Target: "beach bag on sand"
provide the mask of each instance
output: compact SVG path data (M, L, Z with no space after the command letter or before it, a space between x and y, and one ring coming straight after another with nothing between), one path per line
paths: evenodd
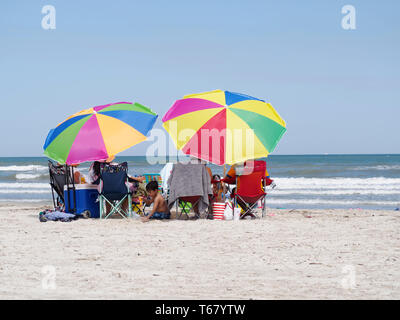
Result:
M231 202L227 200L225 203L224 215L224 219L227 220L233 220L233 206L232 202Z
M221 202L214 202L212 206L213 214L213 219L216 220L223 220L224 218L225 203Z
M235 221L239 221L241 216L241 210L242 212L241 208L234 208L233 216L233 220Z

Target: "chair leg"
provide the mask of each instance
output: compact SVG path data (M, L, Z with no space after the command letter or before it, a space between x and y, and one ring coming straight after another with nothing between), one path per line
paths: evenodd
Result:
M186 216L187 220L191 219L190 218L189 214L191 210L192 209L195 214L196 218L197 217L197 213L194 211L194 207L197 205L198 201L197 201L193 204L190 202L183 201L183 206L182 208L183 212ZM191 208L190 206L191 204Z
M131 194L128 194L128 214L131 219L132 217L132 198Z
M185 215L186 216L186 220L189 220L189 216L186 209L187 209L188 205L187 206L187 202L183 201L181 202L182 206L181 209L181 213ZM190 213L190 208L189 211Z
M141 208L141 212L142 216L143 216L147 215L145 214L146 208L147 207L146 203L144 203Z
M186 220L189 220L190 218L189 214L191 209L189 206L188 202L185 202L184 206L185 210L184 213L186 217Z
M183 217L182 216L182 215L186 216L186 220L190 219L189 218L189 217L186 211L187 203L187 202L179 200L179 203L178 208L180 204L181 205L180 210L180 216L179 218ZM190 209L189 210L190 212Z
M144 207L141 207L140 204L136 203L132 203L132 215L134 214L137 209L137 214L143 216L144 214Z
M200 217L200 212L198 207L200 200L199 198L195 203L192 204L192 208L195 214L195 216L198 220ZM197 209L198 212L196 213L194 208L198 208ZM189 211L190 213L190 208Z
M123 217L123 218L127 218L128 213L123 210L122 205L125 200L127 197L128 196L124 196L120 201L110 201L105 198L105 201L107 201L111 207L111 209L109 213L105 216L105 219L109 218L111 216L115 213L117 213Z
M117 201L110 201L105 197L101 195L100 194L99 199L100 219L107 219L113 215L114 213L118 213L121 217L125 218L129 218L133 217L132 204L132 196L129 194L124 196L121 200ZM129 206L125 210L123 206L125 201L127 201ZM106 209L108 203L110 207L110 212L106 213Z
M107 207L107 202L110 206L110 212L106 212L105 215L104 219L107 219L114 214L115 208L115 206L112 201L107 200L109 199L104 198L105 202L105 207Z
M236 195L236 197L240 198L240 200L244 203L245 207L246 208L242 208L244 212L240 215L240 219L243 219L247 214L252 213L256 218L260 218L256 211L253 211L254 207L257 206L258 200L254 203L251 205L249 204L240 197L241 196ZM259 201L261 199L260 197ZM237 202L237 199L236 200ZM240 207L240 204L239 205Z
M114 213L118 212L121 216L121 214L118 210L117 206L119 205L112 202L111 202L109 203L111 207L110 209L111 209L107 216L105 217L107 218L111 217Z
M264 196L262 200L262 217L264 218L266 214L266 196Z
M100 220L102 219L103 213L103 198L100 194L99 196L99 205L100 209L99 207L100 213Z
M115 212L116 212L122 216L120 217L127 218L129 217L129 204L128 207L128 212L125 211L123 207L124 201L127 200L128 202L129 195L130 194L126 195L119 201L116 201L115 204Z
M176 219L180 219L182 215L182 212L179 211L179 200L180 202L179 198L175 203L176 203L176 214L177 216L179 212L179 217Z

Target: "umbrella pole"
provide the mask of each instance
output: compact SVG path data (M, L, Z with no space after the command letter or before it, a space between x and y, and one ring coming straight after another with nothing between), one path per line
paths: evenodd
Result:
M74 173L74 168L72 165L71 169L72 167L72 183L73 189L72 187L73 193L73 206L74 204L73 208L72 213L76 214L76 192L75 188Z
M51 170L50 163L48 163L49 171L50 183L52 194L53 206L55 210L56 208L56 204L55 200L53 187L54 183Z
M236 181L235 192L234 198L233 209L232 207L233 212L232 214L234 215L235 208L238 206L237 199L237 193L238 177L236 173L236 179L235 177Z
M70 172L69 171L67 163L65 166L65 183L67 187L67 195L65 201L67 205L66 204L65 209L69 208L68 209L69 212L71 208L70 201L70 185L69 176Z

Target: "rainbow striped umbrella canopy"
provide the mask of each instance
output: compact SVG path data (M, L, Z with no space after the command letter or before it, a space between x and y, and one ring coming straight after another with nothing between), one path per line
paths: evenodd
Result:
M209 92L187 95L175 102L162 119L164 127L170 135L177 148L187 154L213 163L218 165L239 163L246 160L267 157L269 153L273 151L286 129L286 125L284 121L270 104L264 101L247 95L219 90Z
M158 116L148 108L138 103L122 102L116 103L98 106L84 110L72 115L49 132L44 145L44 154L62 164L76 164L89 161L103 160L115 155L128 148L145 140L148 133L152 128Z

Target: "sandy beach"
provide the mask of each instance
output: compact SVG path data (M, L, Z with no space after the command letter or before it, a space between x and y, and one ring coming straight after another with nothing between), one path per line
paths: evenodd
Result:
M111 219L107 220L82 219L68 223L58 222L39 223L38 214L43 205L25 203L17 205L3 203L0 208L0 299L400 299L400 293L400 213L396 211L346 210L288 210L268 209L268 215L264 219L235 222L202 220L192 221L173 220L165 222L155 221L145 224L136 220Z

